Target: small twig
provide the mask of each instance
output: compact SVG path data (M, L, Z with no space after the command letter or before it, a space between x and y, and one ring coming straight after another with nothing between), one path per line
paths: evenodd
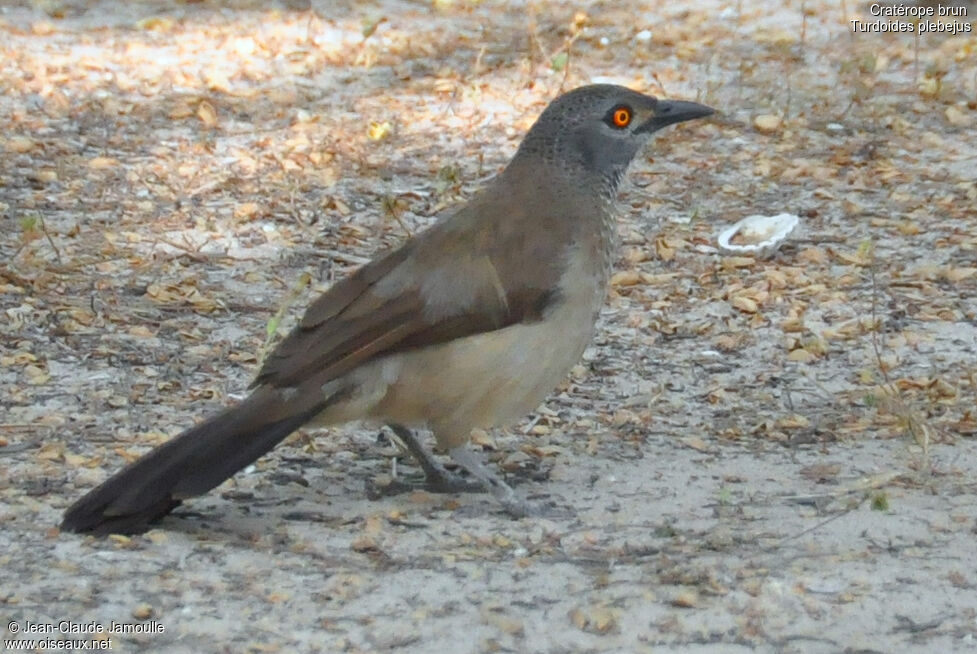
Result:
M532 46L535 45L544 61L546 62L547 54L538 35L538 25L535 16L532 16L529 21L529 38L531 43L530 46L530 54L532 51ZM530 55L530 59L532 62L532 58Z
M657 72L652 71L651 76L654 80L663 96L668 97L668 93L665 88L663 83L658 76Z
M31 287L34 283L30 280L10 270L8 266L0 266L0 277L6 279L16 285L24 287ZM10 259L14 259L13 255Z
M63 264L62 258L60 252L47 229L43 216L39 216L39 222L41 229L55 253L59 266Z
M0 447L0 456L7 455L11 455L39 447L37 443L25 442L20 443L13 443L3 447ZM36 427L36 424L30 427ZM0 426L1 427L7 427L5 426Z
M869 268L872 292L871 299L871 319L872 329L871 336L873 348L877 362L885 383L893 391L897 391L891 383L881 357L881 353L878 341L878 335L879 327L877 314L878 292L874 251L874 243L871 250L871 259Z
M479 68L480 70L482 60L487 49L487 46L483 45L480 49L477 55L472 69L476 75L479 74Z
M358 266L364 265L370 261L369 258L357 256L352 254L333 249L324 249L316 248L316 253L327 257L336 261Z
M259 364L263 364L282 320L290 307L291 307L306 288L311 284L312 279L310 273L302 273L296 283L289 292L282 302L275 314L268 322L266 328L266 338L258 354L257 359Z
M812 386L823 393L825 398L837 405L839 400L821 383L808 373L804 373L803 376Z
M877 364L884 382L883 386L892 398L897 408L897 412L904 421L907 429L915 442L923 448L923 463L928 468L929 456L929 429L914 416L912 411L905 403L897 386L892 382L882 359L878 333L880 328L877 311L879 290L876 275L876 259L874 255L874 243L869 251L871 258L869 268L872 289L871 302L871 340Z
M182 252L187 256L196 261L203 262L209 261L214 257L200 253L200 249L212 241L211 237L200 244L193 244L188 241L186 245L182 245L178 243L162 237L156 237L153 242L154 246L161 243L174 248ZM185 234L183 239L188 240Z
M939 627L951 615L947 614L942 614L936 617L926 621L918 622L907 616L899 614L896 614L897 625L892 629L895 631L906 631L912 633L918 633Z
M810 244L833 243L846 243L850 240L847 236L829 235L813 235L802 238L792 239L792 242L797 243Z
M894 472L888 472L863 479L848 487L825 493L805 495L796 495L786 496L781 499L791 504L816 505L826 500L836 500L848 496L865 493L870 490L876 490L886 486L902 474Z
M202 184L195 189L187 192L186 195L188 199L190 199L202 194L209 192L224 185L228 181L234 177L232 176L228 176L216 179Z
M554 53L549 59L550 63L560 52L565 51L566 53L566 61L563 68L563 77L560 86L561 93L565 87L569 75L571 60L571 53L572 47L575 42L583 32L579 30L565 41L565 43L558 49Z
M772 551L782 546L788 542L795 540L803 536L819 529L834 521L851 513L859 505L855 505L844 509L838 513L796 534L785 537L779 541L776 545L765 547L765 551Z
M819 509L824 500L833 500L862 493L884 487L898 477L899 473L892 472L871 477L858 483L853 487L819 495L791 496L783 498L787 502L806 505L813 505ZM864 502L865 498L847 507L840 512L796 534L783 538L775 545L766 547L765 551L771 551L789 542L821 528L835 520L850 513Z

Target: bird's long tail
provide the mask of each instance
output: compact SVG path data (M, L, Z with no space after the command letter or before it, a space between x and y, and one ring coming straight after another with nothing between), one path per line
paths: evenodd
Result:
M61 530L102 535L112 533L140 533L174 509L184 499L207 492L261 456L319 412L323 406L288 407L276 391L259 389L239 405L232 407L189 429L130 464L74 503L64 514Z

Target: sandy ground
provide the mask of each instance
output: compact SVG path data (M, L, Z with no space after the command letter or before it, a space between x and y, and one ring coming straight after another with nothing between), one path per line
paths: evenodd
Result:
M53 2L0 4L0 525L0 628L4 638L92 638L118 652L977 652L977 138L977 36L853 33L849 19L878 20L860 3L456 2L293 3ZM613 81L666 96L699 100L722 110L716 118L666 131L634 167L622 199L622 252L596 340L572 375L533 416L505 431L476 435L475 444L527 496L555 504L552 517L512 520L485 495L436 496L421 492L374 499L368 489L415 470L375 425L301 433L214 492L183 507L143 537L96 539L58 533L62 509L120 465L243 393L278 318L285 330L312 295L383 248L401 242L472 193L502 167L537 114L560 90L592 81ZM721 256L714 246L719 229L745 215L799 213L803 225L772 260ZM95 634L60 633L60 621Z

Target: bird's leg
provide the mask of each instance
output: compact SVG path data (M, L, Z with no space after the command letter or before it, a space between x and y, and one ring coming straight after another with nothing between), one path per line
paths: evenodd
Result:
M480 477L478 484L468 481L448 471L425 450L412 431L402 425L390 424L389 427L402 442L420 466L425 474L425 490L436 493L482 492L486 490ZM468 470L467 466L458 462Z
M424 472L426 477L424 488L434 493L480 492L490 491L508 514L514 517L545 515L553 513L552 508L528 502L522 498L507 484L480 461L478 455L464 444L447 451L450 457L476 479L474 483L448 471L428 453L412 431L401 425L389 424L390 428L416 460ZM410 489L409 485L396 481L382 493L386 495Z
M481 482L493 495L510 515L514 517L523 517L542 513L542 507L538 507L521 498L512 488L490 470L484 466L475 453L464 444L449 450L451 458Z

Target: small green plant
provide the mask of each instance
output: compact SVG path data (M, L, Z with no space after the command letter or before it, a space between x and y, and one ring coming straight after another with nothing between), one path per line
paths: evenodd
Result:
M455 164L446 164L438 170L435 186L436 193L440 195L449 189L454 188L460 185L460 170Z
M732 502L732 494L728 486L724 486L719 489L718 495L718 501L721 506L730 506Z
M37 215L22 216L19 222L21 230L26 236L32 232L38 231L39 219Z
M872 494L870 504L872 511L888 512L890 508L888 497L883 489Z
M283 301L275 315L270 318L266 325L266 338L258 357L259 362L263 362L278 330L282 320L288 310L295 302L305 289L310 285L312 277L308 272L304 272L300 276L296 283L289 292Z
M551 67L556 72L560 72L564 70L569 60L569 56L568 52L564 51L556 54L551 60Z
M672 525L668 524L664 524L654 528L653 535L658 538L672 538L678 535L678 533Z

